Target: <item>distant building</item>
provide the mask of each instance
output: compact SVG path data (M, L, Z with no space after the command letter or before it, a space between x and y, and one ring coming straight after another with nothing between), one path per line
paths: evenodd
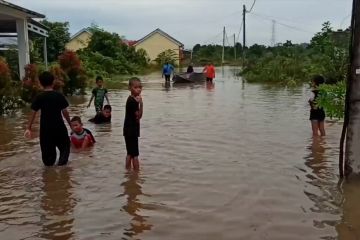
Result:
M65 45L65 47L67 50L76 51L87 47L91 39L92 35L88 28L84 28L71 37L70 41Z
M163 31L158 28L141 39L137 41L134 45L137 51L139 49L144 49L147 53L151 61L155 60L159 54L167 50L172 50L176 53L177 57L177 64L180 64L182 57L183 44Z
M348 47L350 43L351 33L350 29L345 29L347 30L340 30L332 32L330 34L331 39L334 41L335 45L339 47L348 48Z

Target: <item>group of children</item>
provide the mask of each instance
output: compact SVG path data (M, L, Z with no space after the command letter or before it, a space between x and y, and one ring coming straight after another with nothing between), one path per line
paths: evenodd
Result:
M35 98L31 106L32 112L27 128L24 135L30 139L32 126L38 111L41 110L40 125L40 146L44 165L51 166L55 164L56 160L56 147L60 153L58 163L59 166L67 164L70 152L71 145L75 148L84 149L91 146L96 142L94 137L90 130L84 128L80 116L74 116L71 120L67 108L69 105L64 95L58 92L53 90L54 77L51 73L46 71L39 76L39 80L44 90ZM138 139L140 135L140 120L143 114L143 103L141 95L142 89L142 85L139 78L134 77L129 80L129 89L131 93L126 102L126 108L123 132L127 153L125 165L127 169L139 169L139 152ZM89 108L93 99L96 115L88 121L98 124L111 122L111 108L107 93L107 89L103 87L103 79L97 76L96 81L97 87L93 89L91 98L88 106ZM325 135L325 129L324 125L325 113L323 109L317 106L317 100L319 91L318 87L325 82L322 76L316 75L312 80L313 94L315 95L309 100L310 108L310 119L312 127L313 136ZM63 117L65 118L72 131L69 138L67 129L64 122ZM207 66L206 70L213 74L211 67ZM211 81L213 76L209 76L207 81ZM108 104L103 107L105 98Z
M26 138L31 138L32 126L38 111L41 110L40 123L40 146L44 165L49 166L53 166L56 161L56 148L60 151L58 163L59 166L67 164L69 158L71 146L77 149L85 149L94 145L95 139L93 135L89 129L83 127L82 119L78 116L74 116L71 120L67 108L69 104L64 95L58 92L53 89L54 77L50 72L46 71L39 75L39 80L43 90L34 100L31 106L32 112L27 128L24 134ZM138 138L140 135L140 121L143 111L143 104L141 95L142 87L140 79L134 77L129 80L129 89L131 93L127 100L124 127L123 131L127 150L126 165L127 170L133 167L134 171L139 169L139 162L138 157L139 153L138 144ZM95 79L97 87L93 89L91 98L88 107L90 107L92 101L94 100L96 115L88 121L98 124L111 122L111 113L112 109L107 95L108 91L103 86L103 80L100 76ZM71 134L69 135L63 119L63 116L71 129ZM103 106L105 98L107 101L107 105Z

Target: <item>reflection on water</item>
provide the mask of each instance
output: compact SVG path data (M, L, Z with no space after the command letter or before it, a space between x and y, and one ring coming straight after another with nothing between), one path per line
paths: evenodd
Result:
M322 137L315 137L310 140L311 144L308 146L309 154L306 160L305 164L311 168L316 177L320 180L325 180L326 178L325 174L327 173L326 168L328 163L326 159L326 156L324 155L326 146L326 139Z
M134 237L139 234L145 231L151 230L152 224L148 223L149 221L147 216L143 216L142 210L146 209L146 206L140 202L140 198L143 194L142 189L142 184L144 184L144 179L139 178L139 172L135 171L130 171L125 174L126 181L121 184L124 188L124 193L120 196L125 196L127 200L126 204L121 208L131 216L130 226L124 229L124 235L131 237Z
M206 89L210 92L214 91L215 85L215 83L210 81L206 82Z
M338 239L343 240L356 240L360 239L360 186L360 180L358 177L351 179L351 182L342 182L341 189L343 194L342 203L341 208L342 206L342 216L341 220L337 226L335 227L338 232Z
M75 96L70 98L70 115L80 115L86 127L92 130L97 142L91 151L70 154L70 165L65 168L43 168L37 138L26 142L22 136L28 117L28 111L19 112L10 118L0 118L0 221L0 239L10 240L29 239L104 239L179 240L188 239L205 240L272 239L276 240L349 239L360 239L360 192L359 183L355 181L338 184L337 155L341 124L326 125L327 134L326 138L313 138L308 117L309 111L307 101L310 94L309 87L287 88L266 84L249 84L234 76L236 68L217 68L215 83L183 84L166 84L158 73L141 77L143 81L144 114L141 125L140 151L141 173L128 172L123 168L126 152L122 133L125 105L129 93L127 89L110 90L110 98L113 108L111 124L95 125L86 121L94 115L94 108L86 108L90 95L83 97ZM38 118L34 126L35 134L38 129Z
M49 167L43 170L42 179L43 187L41 188L43 195L41 198L41 203L42 215L40 216L42 229L40 235L42 239L56 240L54 239L64 240L73 239L74 235L73 229L74 221L73 211L76 204L74 197L71 175L72 171L70 167L56 168Z
M165 91L169 91L171 86L171 82L169 81L165 81L163 84L163 86L165 90Z

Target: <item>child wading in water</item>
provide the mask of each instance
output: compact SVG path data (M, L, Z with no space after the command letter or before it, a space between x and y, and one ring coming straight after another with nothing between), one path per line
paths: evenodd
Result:
M89 121L94 123L97 124L106 123L110 123L111 121L111 115L112 107L109 105L105 105L102 111L97 113L94 118L89 119Z
M103 80L101 76L97 76L96 79L96 83L97 87L92 90L92 96L87 107L90 107L92 101L94 98L94 104L96 113L97 112L101 112L103 108L104 101L104 97L107 101L107 104L111 105L110 104L107 94L108 93L107 89L103 87Z
M138 138L140 135L140 120L143 114L143 103L141 95L142 87L141 82L139 78L134 77L129 80L129 89L131 93L127 100L126 105L126 110L124 124L123 133L125 140L127 153L126 160L126 169L131 169L132 165L134 170L139 170L139 161L138 157L139 155Z
M83 128L83 125L81 121L81 117L75 116L71 119L71 127L72 131L70 136L71 142L74 147L78 149L84 149L88 147L92 147L95 142L95 139L93 135L89 129Z
M310 119L312 127L313 136L318 136L320 131L320 136L325 136L325 128L324 124L325 116L325 111L321 108L318 107L316 101L319 93L318 86L324 83L325 81L323 77L319 75L317 75L313 77L312 81L312 85L313 89L312 91L314 95L309 101L310 107L311 107L310 112Z
M70 127L70 118L67 109L69 105L64 96L60 93L53 90L54 77L51 73L46 71L39 75L39 80L44 89L44 91L38 95L32 103L31 108L33 111L26 131L24 135L29 138L31 137L31 129L36 115L39 110L41 110L40 125L40 144L42 155L42 160L45 166L51 166L55 164L56 158L56 148L59 148L60 153L58 165L66 165L68 161L70 150L70 142L67 129L62 118L64 116Z

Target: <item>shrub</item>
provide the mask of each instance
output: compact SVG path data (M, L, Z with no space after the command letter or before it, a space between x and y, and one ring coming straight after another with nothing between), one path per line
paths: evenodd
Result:
M41 87L38 78L38 67L34 64L27 64L25 67L25 75L22 81L23 90L22 91L22 99L26 102L31 102L41 89Z
M0 58L0 114L3 114L11 111L23 105L23 103L19 97L19 86L12 82L11 77L11 72L9 67L5 60L2 58Z
M84 93L86 86L86 78L87 80L86 74L83 68L80 60L78 56L75 52L67 50L58 57L59 66L67 76L64 77L62 72L56 69L58 76L59 82L61 78L64 84L63 84L62 88L65 95L69 94L72 95L77 92Z

